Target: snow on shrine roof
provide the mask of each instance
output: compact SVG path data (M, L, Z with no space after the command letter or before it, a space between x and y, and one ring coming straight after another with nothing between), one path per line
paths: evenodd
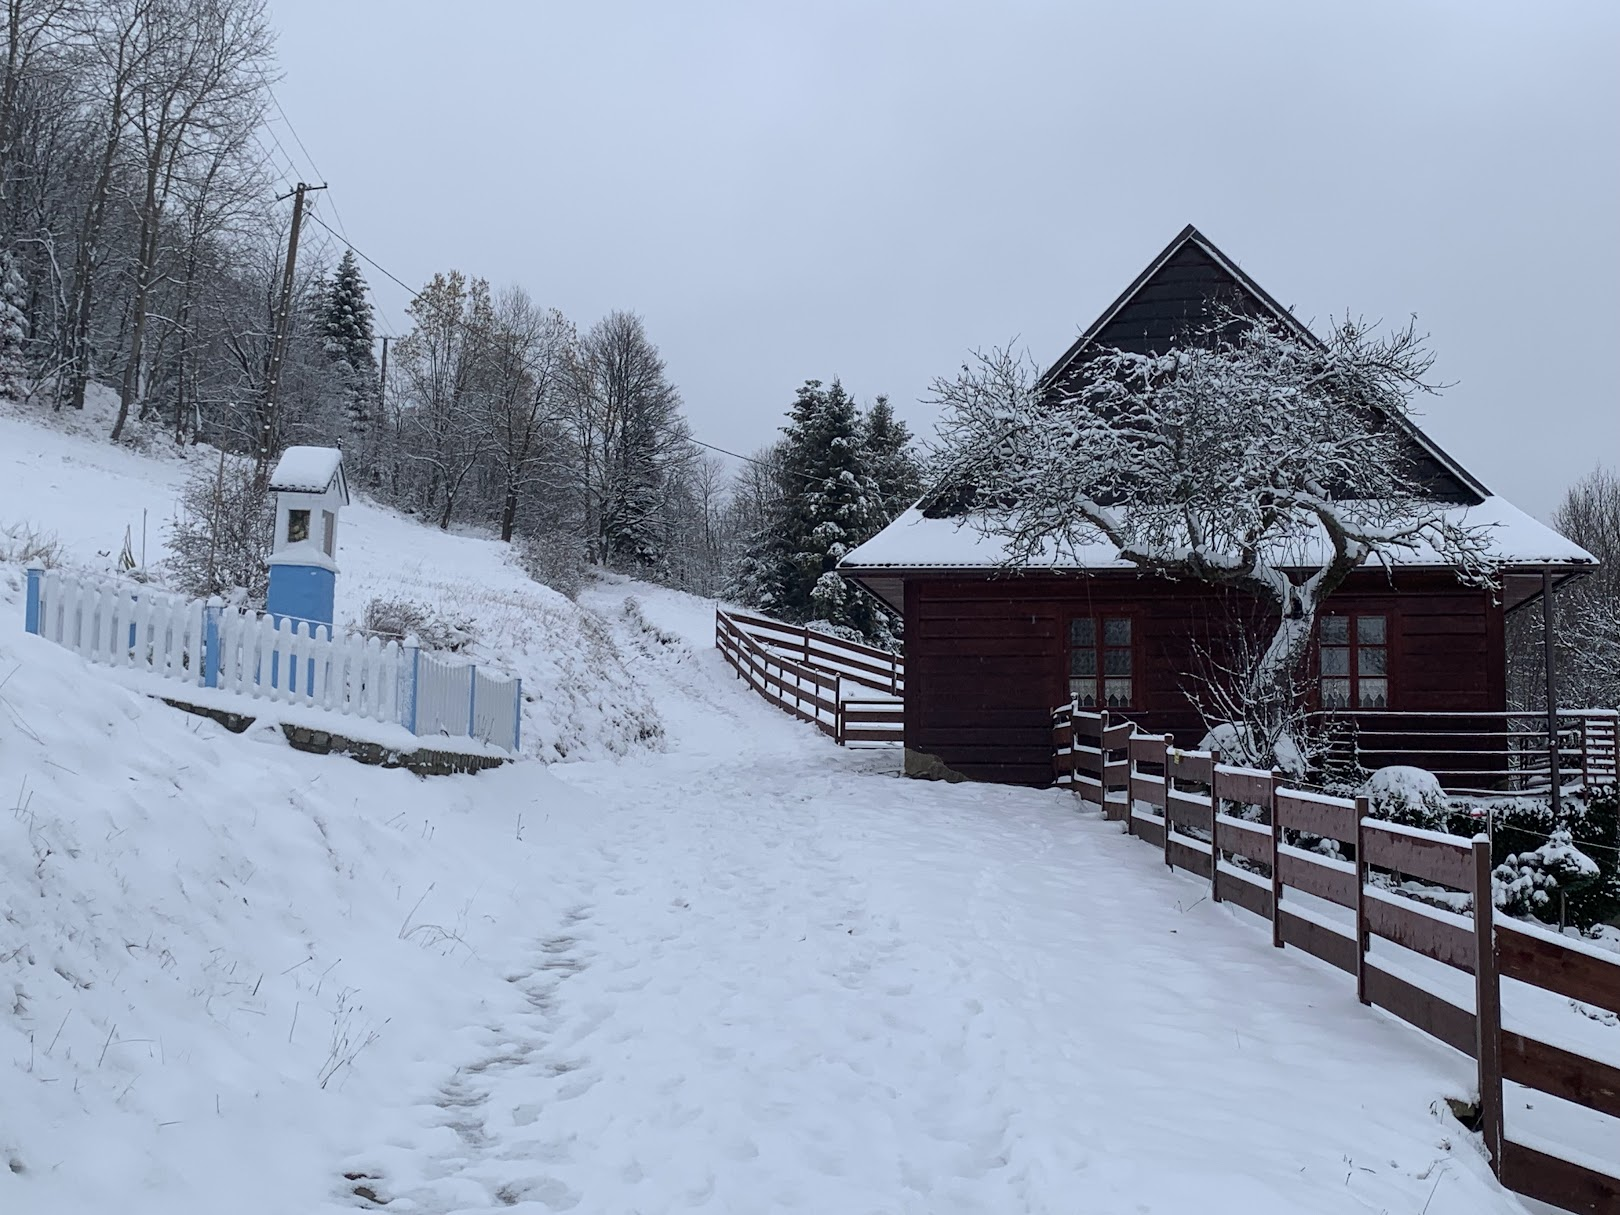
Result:
M293 446L285 449L270 478L269 489L273 492L323 493L332 487L334 479L338 481L344 504L348 503L349 497L343 472L341 451L335 447Z
M929 518L914 505L876 535L846 555L837 568L843 574L880 570L992 570L1006 568L1066 570L1136 570L1136 565L1121 558L1113 545L1099 539L1059 558L1048 556L1008 568L1005 545L999 538L982 533L971 521L960 517ZM1478 506L1455 506L1445 512L1454 523L1491 529L1493 558L1504 567L1596 565L1594 556L1500 497L1491 496ZM1448 568L1451 564L1426 546L1416 552L1399 554L1391 563L1405 567Z

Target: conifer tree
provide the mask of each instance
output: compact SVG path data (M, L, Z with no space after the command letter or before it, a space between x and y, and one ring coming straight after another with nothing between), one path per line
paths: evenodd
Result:
M921 492L922 472L920 461L911 447L912 435L905 423L897 418L886 396L880 394L861 420L861 444L868 473L877 486L880 508L879 526L885 525L916 501Z
M0 397L18 398L22 395L26 369L25 362L26 316L24 310L26 300L25 287L11 251L0 252Z
M346 250L329 284L323 289L320 322L324 350L339 372L344 407L351 429L359 434L369 427L379 395L378 369L373 349L374 336L373 309L368 297L368 290L352 250Z
M775 523L763 543L771 563L763 579L767 607L793 620L818 620L870 635L875 620L871 600L845 586L834 570L839 560L869 535L880 510L878 488L865 469L861 429L854 402L837 380L826 388L813 379L802 386L792 407L782 450L782 494Z

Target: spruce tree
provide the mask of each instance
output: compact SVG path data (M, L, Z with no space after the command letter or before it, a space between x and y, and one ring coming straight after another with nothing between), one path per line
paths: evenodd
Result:
M825 622L871 636L875 609L869 598L848 588L834 571L839 560L870 534L880 508L878 489L865 469L860 426L854 402L836 379L829 388L811 379L799 391L786 426L781 475L783 494L774 528L765 543L775 567L765 572L767 607L792 620Z
M886 396L879 395L861 421L862 448L868 472L878 489L880 508L879 526L885 525L914 503L921 492L922 475L920 462L911 447L912 435L905 423L897 418Z
M25 376L26 289L12 253L8 250L0 253L0 397L21 398Z
M370 425L379 394L378 369L373 349L374 336L373 309L368 297L368 290L352 250L346 250L329 284L324 287L320 323L320 334L325 352L338 371L345 410L351 429L358 434Z

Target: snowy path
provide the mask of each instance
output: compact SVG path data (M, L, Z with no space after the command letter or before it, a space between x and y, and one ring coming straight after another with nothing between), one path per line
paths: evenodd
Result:
M528 583L491 540L443 534L360 504L345 519L345 611L376 595L408 595L475 618L489 649L524 673L533 753L579 761L434 782L291 751L273 730L238 737L121 690L65 652L0 633L0 1090L0 1213L25 1215L346 1212L535 1212L1096 1213L1510 1215L1523 1209L1491 1183L1474 1141L1443 1113L1443 1097L1469 1095L1471 1063L1355 1002L1347 980L1300 953L1272 951L1265 929L1056 793L900 781L892 752L844 752L743 689L712 650L712 606L645 586L603 585L584 596L591 615ZM0 526L27 519L59 534L72 559L103 569L128 526L167 518L185 468L0 415ZM0 614L20 620L22 570L0 567Z
M346 1203L404 1211L1204 1212L1505 1212L1519 1209L1491 1183L1473 1145L1433 1107L1469 1091L1469 1062L1356 1005L1342 978L1296 952L1277 955L1257 922L1203 899L1200 882L1166 873L1150 852L1076 812L1066 795L903 782L886 773L893 757L843 753L743 693L712 653L661 645L620 621L623 644L644 646L675 737L671 754L552 770L598 804L594 820L559 827L532 945L506 977L525 997L525 1011L490 1019L462 1064L381 1142L358 1141L343 1166ZM699 625L665 604L666 625L697 639Z

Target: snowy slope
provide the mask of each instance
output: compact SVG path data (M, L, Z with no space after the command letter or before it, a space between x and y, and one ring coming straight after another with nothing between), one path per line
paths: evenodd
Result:
M356 496L340 522L337 615L339 624L357 626L372 597L407 598L472 624L479 641L471 653L523 677L525 752L549 760L621 754L661 745L662 719L620 660L596 617L530 579L508 560L506 546L485 537L441 533ZM128 527L138 559L145 511L147 566L161 578L167 523L175 517L181 489L195 466L213 467L213 449L177 449L167 439L151 439L147 456L105 442L117 400L97 385L84 414L53 414L0 401L0 529L25 525L55 535L72 564L104 572L112 570Z
M1296 951L1274 952L1265 932L1059 793L900 781L891 754L843 751L746 692L712 650L712 604L618 579L584 593L581 609L614 665L577 668L578 701L658 706L663 746L614 750L609 716L577 717L575 762L429 780L290 751L270 730L236 736L128 693L63 651L20 635L20 571L0 567L0 1158L0 1212L583 1212L1314 1212L1503 1215L1523 1209L1491 1181L1475 1142L1445 1112L1443 1097L1469 1095L1471 1063L1347 997L1343 977ZM173 494L174 468L0 418L0 520L30 514L88 557L122 538L118 514ZM345 578L428 584L533 633L513 662L564 665L494 546L360 508L346 536Z

